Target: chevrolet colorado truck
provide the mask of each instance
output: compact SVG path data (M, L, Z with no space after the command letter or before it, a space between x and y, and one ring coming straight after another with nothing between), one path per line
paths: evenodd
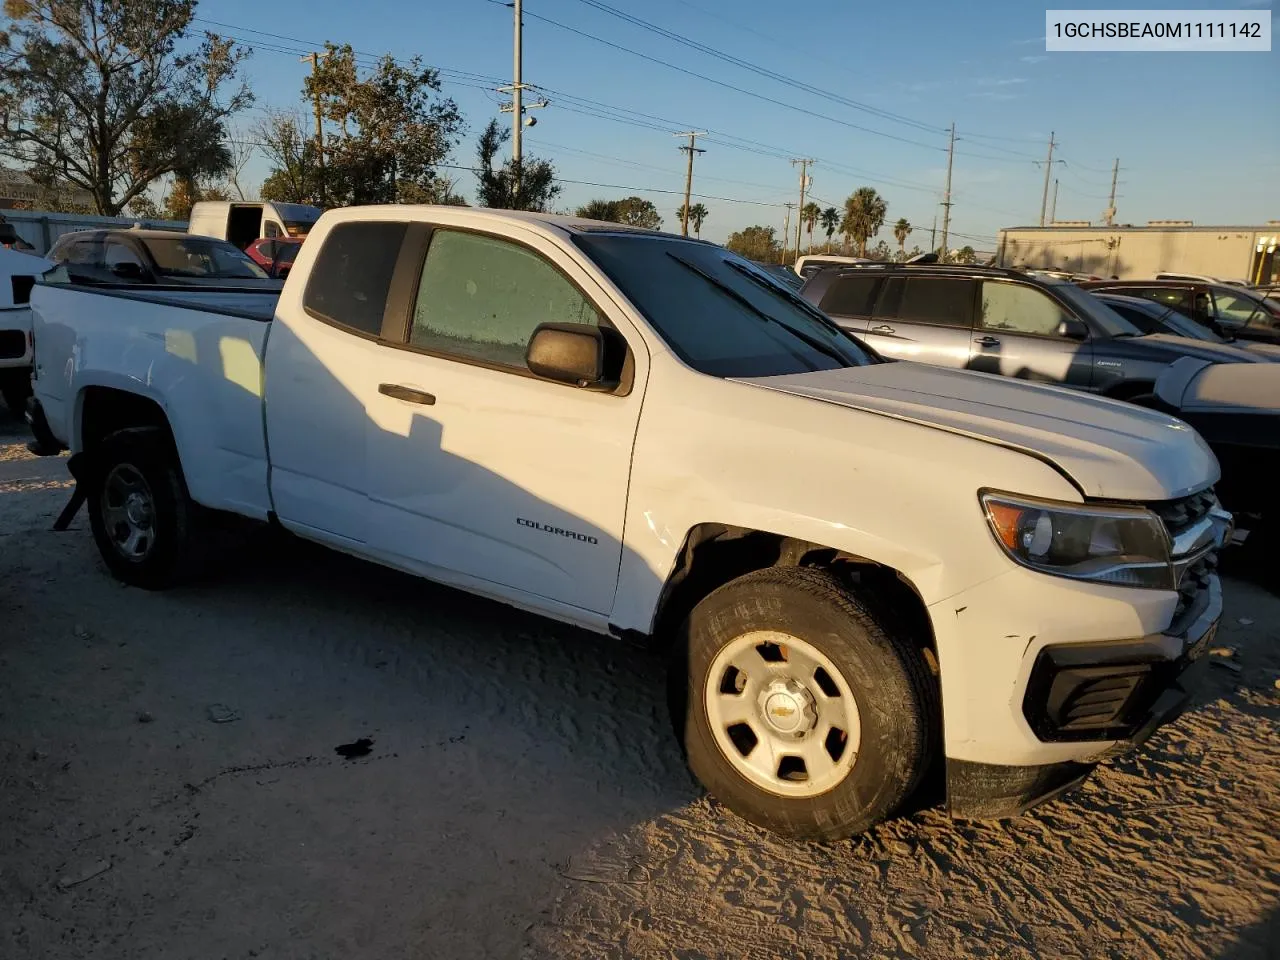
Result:
M305 539L606 635L660 640L670 653L670 713L693 772L716 797L745 818L793 837L846 838L893 814L925 783L945 782L947 807L958 816L1010 816L1081 781L1100 760L1133 747L1182 709L1222 610L1215 560L1232 521L1216 504L1217 461L1196 432L1169 415L1063 389L882 358L761 269L710 243L621 226L533 213L392 205L329 211L318 221L280 293L81 287L54 272L35 289L35 415L65 447L105 566L124 583L162 589L196 572L211 526L227 513L276 524Z

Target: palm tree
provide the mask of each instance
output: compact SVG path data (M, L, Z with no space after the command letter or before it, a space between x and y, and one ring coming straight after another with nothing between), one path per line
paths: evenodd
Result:
M895 237L899 244L901 258L905 260L905 243L907 238L912 231L913 227L906 218L900 218L895 224L893 230Z
M859 256L866 257L866 242L877 233L884 223L887 211L887 203L873 187L860 187L846 199L844 216L840 230L848 237L858 241L859 249Z
M700 202L689 206L688 217L689 224L695 231L695 235L700 237L700 230L705 220L709 215L708 209ZM677 210L676 215L676 219L683 223L685 211L685 206L682 204Z
M822 214L821 208L814 202L810 201L805 204L801 211L801 221L809 237L808 253L812 254L812 235L814 228Z
M840 214L837 208L833 207L828 207L821 212L820 219L823 228L827 238L827 248L826 252L830 253L831 238L838 227L840 222Z

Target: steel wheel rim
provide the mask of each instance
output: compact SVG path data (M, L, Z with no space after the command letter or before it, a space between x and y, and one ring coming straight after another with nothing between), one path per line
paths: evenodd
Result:
M736 772L757 786L773 794L791 797L811 797L830 791L845 779L855 764L860 740L860 715L848 683L829 658L808 642L781 631L755 631L735 637L718 652L707 673L703 698L705 713L717 746Z
M119 556L136 564L145 560L153 548L155 539L155 503L151 490L141 472L129 464L119 464L112 468L105 479L101 496L101 513L106 536Z

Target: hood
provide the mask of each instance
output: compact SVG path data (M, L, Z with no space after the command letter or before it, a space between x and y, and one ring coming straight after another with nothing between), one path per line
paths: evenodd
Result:
M1056 465L1086 496L1119 500L1158 501L1180 497L1217 481L1220 472L1215 457L1197 433L1181 421L1151 410L1074 391L996 376L900 361L857 367L742 380L749 384L903 420L1018 450Z
M1193 357L1220 363L1243 362L1266 362L1267 358L1251 350L1243 348L1239 343L1218 343L1167 334L1152 334L1140 337L1121 338L1121 342L1130 344L1155 346L1180 357Z

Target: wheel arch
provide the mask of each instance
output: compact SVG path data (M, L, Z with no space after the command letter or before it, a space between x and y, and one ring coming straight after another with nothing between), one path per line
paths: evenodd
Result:
M759 529L715 522L702 522L688 529L674 563L660 591L650 633L662 643L672 643L682 622L698 602L723 585L747 573L774 567L817 567L831 571L854 592L876 608L877 613L894 621L893 626L904 631L925 655L935 679L938 672L937 646L928 610L920 590L908 576L891 566L837 547Z
M145 393L113 386L96 384L83 387L77 394L72 449L76 452L93 453L109 435L120 430L136 428L150 428L160 432L176 449L176 437L167 413L158 399Z

